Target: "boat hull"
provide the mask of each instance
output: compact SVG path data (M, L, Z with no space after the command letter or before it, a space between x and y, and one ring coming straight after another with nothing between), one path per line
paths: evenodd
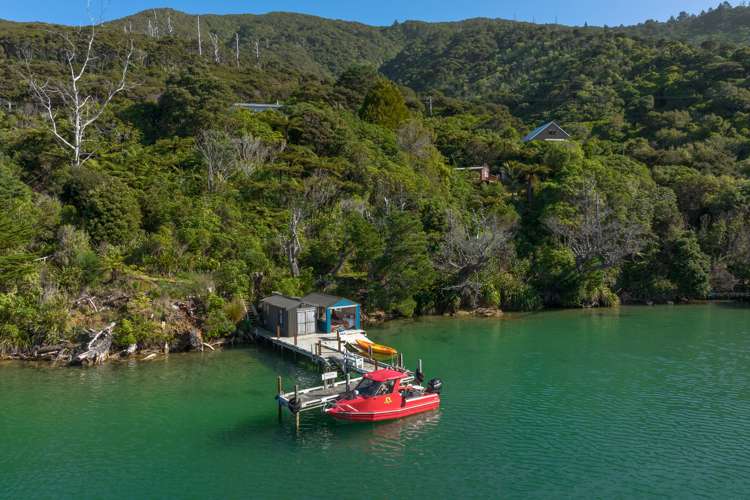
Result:
M346 402L341 402L334 407L327 410L326 413L335 418L341 420L360 422L371 422L398 419L429 411L437 410L440 406L440 398L438 394L427 394L427 395L412 399L407 401L405 405L394 408L374 409L364 409L360 410L353 406L348 405Z

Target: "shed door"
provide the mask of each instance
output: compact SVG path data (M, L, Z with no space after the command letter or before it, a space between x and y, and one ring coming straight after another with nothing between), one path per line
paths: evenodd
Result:
M298 334L301 335L308 334L312 334L316 332L315 317L315 310L312 308L305 309L297 309L298 329Z

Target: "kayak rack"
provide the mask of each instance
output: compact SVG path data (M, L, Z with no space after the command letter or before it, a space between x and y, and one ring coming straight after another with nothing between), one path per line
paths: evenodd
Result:
M366 355L348 351L346 333L337 332L333 334L312 334L290 337L283 337L256 326L253 334L256 341L265 343L282 353L286 352L310 361L318 367L323 385L301 389L298 384L294 384L294 391L284 392L281 375L277 377L276 398L278 409L278 420L282 421L283 408L286 407L295 417L296 428L299 429L300 413L325 408L327 404L353 388L362 379L362 375L384 368L401 371L407 374L406 382L414 379L414 373L404 367L403 356L401 352L390 364L373 358L372 350ZM345 379L339 381L339 370ZM417 370L421 371L421 359ZM362 331L354 331L356 335Z

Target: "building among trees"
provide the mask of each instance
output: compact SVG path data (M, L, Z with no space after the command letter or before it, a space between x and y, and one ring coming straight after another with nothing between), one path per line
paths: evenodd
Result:
M262 327L276 334L277 328L280 336L289 337L317 333L332 333L340 329L346 330L359 329L361 325L361 305L345 298L319 293L311 293L301 298L285 296L279 293L275 293L261 300L260 307Z
M556 122L552 121L537 128L523 138L523 142L540 141L567 141L571 136L560 127Z

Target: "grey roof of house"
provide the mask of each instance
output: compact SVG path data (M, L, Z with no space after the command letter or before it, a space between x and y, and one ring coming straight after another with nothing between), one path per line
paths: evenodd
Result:
M571 136L556 123L556 122L552 121L539 126L523 138L523 142L529 142L535 138L541 133L551 126L554 126L560 130L564 133L567 138Z
M278 294L274 294L261 300L262 303L266 303L285 310L294 309L300 306L303 302L299 299L293 298Z
M234 106L246 109L249 109L256 112L263 112L261 111L280 109L284 106L278 103L273 104L263 103L235 103Z
M302 302L309 304L322 307L329 307L343 299L341 297L320 293L310 293L302 298Z

